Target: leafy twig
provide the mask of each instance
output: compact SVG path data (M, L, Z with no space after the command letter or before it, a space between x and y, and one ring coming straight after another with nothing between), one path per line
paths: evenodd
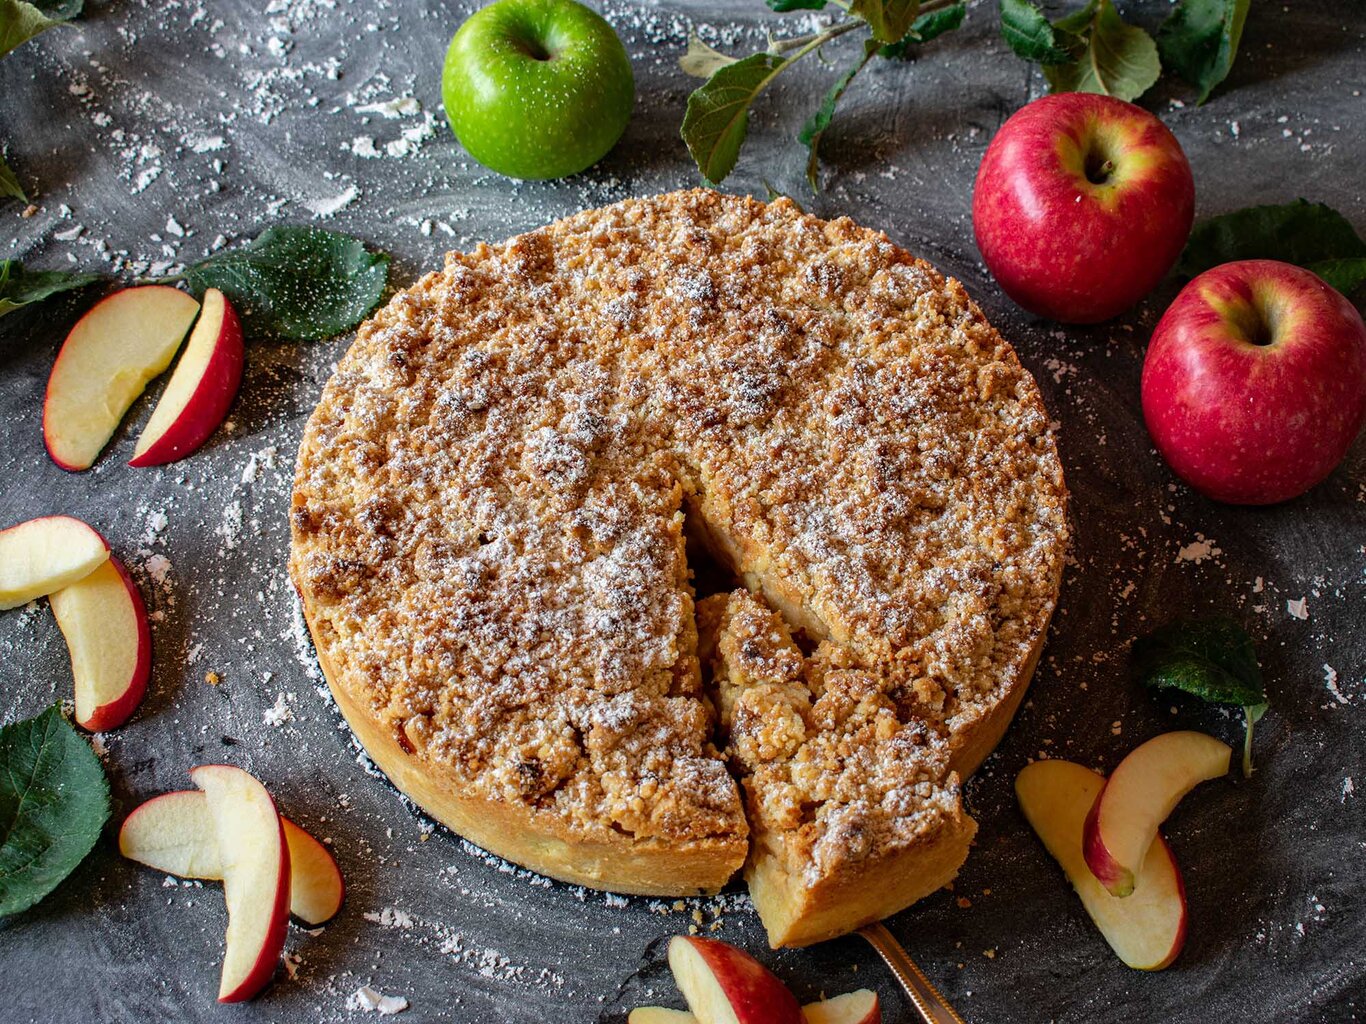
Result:
M808 179L814 191L818 185L819 143L834 114L836 106L856 75L876 56L888 59L905 58L912 47L960 26L966 9L962 0L849 0L766 0L774 11L821 10L830 2L848 16L817 33L785 38L769 37L766 49L741 59L730 58L692 37L680 64L684 72L707 80L690 95L681 133L702 175L708 182L719 183L733 170L747 133L749 112L756 99L788 67L842 35L856 31L866 31L861 58L830 87L818 109L806 122L798 138L809 148Z
M1001 34L1014 52L1025 60L1042 65L1053 91L1093 91L1134 101L1160 78L1163 63L1199 90L1197 103L1205 103L1212 89L1227 76L1235 58L1251 0L1182 0L1161 27L1157 43L1144 29L1123 21L1111 0L1091 0L1081 9L1050 23L1033 0L1000 0Z

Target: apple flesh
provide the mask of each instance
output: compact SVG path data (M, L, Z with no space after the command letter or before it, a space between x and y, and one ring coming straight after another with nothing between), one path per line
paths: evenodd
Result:
M696 936L675 936L669 943L668 961L676 983L692 1013L701 1024L803 1024L802 1010L795 997L780 981L749 954L720 941Z
M866 988L802 1006L801 1010L805 1024L881 1024L880 1004L876 994ZM655 1006L645 1006L633 1009L628 1017L628 1024L698 1024L698 1019L690 1012Z
M1350 302L1310 271L1274 260L1249 260L1221 265L1196 277L1181 292L1158 323L1147 351L1142 376L1142 407L1147 428L1161 454L1179 476L1208 497L1236 504L1269 504L1294 498L1324 479L1341 462L1366 420L1366 325Z
M633 1009L628 1016L628 1024L698 1024L697 1019L691 1012L656 1006L644 1006Z
M1125 897L1134 891L1136 878L1160 827L1183 797L1200 782L1221 777L1228 773L1232 748L1215 738L1195 731L1176 731L1160 735L1136 748L1122 760L1098 794L1084 824L1083 851L1086 863L1097 880L1114 896Z
M151 668L151 637L141 593L120 561L112 556L81 580L50 595L49 602L68 647L74 680L75 720L85 729L96 732L114 729L129 719L143 698Z
M1188 237L1194 213L1194 184L1189 164L1176 138L1151 112L1113 97L1087 93L1057 93L1033 101L1009 117L990 142L976 177L973 200L973 224L977 245L991 273L1014 302L1041 316L1068 323L1096 323L1123 312L1152 290L1174 264Z
M119 844L122 855L147 867L181 877L222 881L224 874L212 818L205 794L195 789L162 794L143 803L126 818L120 830ZM324 924L338 913L344 898L344 882L335 860L325 846L304 829L282 815L281 820L291 863L290 913L312 926Z
M147 383L166 369L198 314L199 304L189 295L171 287L155 285L124 289L102 300L78 321L61 348L48 380L43 416L44 441L52 460L65 470L76 471L89 469Z
M241 769L225 765L206 765L191 770L192 781L205 793L222 864L225 897L229 919L218 1001L227 1003L249 1000L269 982L279 962L288 924L291 865L282 822L270 795L256 779Z
M281 817L290 856L291 866L290 913L312 926L324 924L335 916L343 903L345 892L343 879L335 859L324 845L311 834L287 818Z
M1128 966L1142 970L1161 970L1174 961L1184 944L1187 926L1187 908L1182 878L1170 849L1160 834L1150 846L1134 884L1132 894L1124 898L1113 896L1098 882L1088 867L1082 853L1083 824L1106 780L1088 768L1058 759L1029 764L1018 776L1015 785L1017 797L1027 820L1067 875L1091 919L1119 958Z
M615 31L600 15L574 0L498 0L472 14L455 33L445 59L442 78L443 103L453 131L473 158L498 173L521 179L558 178L584 170L602 158L623 134L634 103L634 80L629 57Z
M881 1018L880 1001L875 993L865 988L816 1002L804 1005L802 1009L806 1024L880 1024Z
M108 544L100 534L82 521L67 516L57 515L34 519L0 531L0 611L17 607L73 584L90 574L111 557Z
M210 287L205 293L201 312L163 394L138 440L130 465L136 467L156 466L179 460L201 447L223 421L239 388L244 364L243 334L237 315L221 291Z

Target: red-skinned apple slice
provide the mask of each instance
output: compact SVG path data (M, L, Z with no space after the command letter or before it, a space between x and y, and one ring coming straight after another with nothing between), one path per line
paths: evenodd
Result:
M140 805L124 821L119 834L120 852L126 857L154 869L181 877L222 880L224 872L206 794L194 789L163 794ZM305 830L282 816L282 823L291 861L290 913L313 926L327 922L337 913L344 899L344 885L339 868L327 848Z
M109 558L109 548L103 537L85 523L68 516L54 515L31 520L0 531L0 610L14 608L68 586L87 576Z
M1145 742L1124 758L1101 790L1085 822L1083 841L1084 859L1094 875L1111 894L1122 897L1134 891L1135 878L1160 827L1183 797L1199 783L1228 774L1232 748L1211 736L1193 731L1174 731Z
M880 1004L876 993L866 989L862 989L802 1006L801 1010L805 1024L881 1024ZM697 1018L690 1012L655 1006L644 1006L632 1010L628 1018L628 1024L698 1024Z
M1168 845L1159 834L1150 846L1130 896L1121 899L1108 893L1087 867L1082 851L1082 838L1085 819L1105 784L1105 778L1087 768L1058 759L1029 764L1016 779L1016 793L1026 818L1067 875L1092 920L1117 955L1129 966L1141 970L1161 970L1175 960L1185 942L1187 918L1186 900L1181 875Z
M50 595L49 602L68 646L73 672L76 722L93 733L116 728L130 718L144 696L151 667L151 638L143 601L137 587L119 560L113 556L77 582Z
M720 941L696 936L675 936L669 943L668 961L677 985L693 1014L701 1024L803 1024L801 1008L795 997L777 978L747 953Z
M343 879L335 860L325 846L312 835L288 819L282 817L291 863L290 912L310 925L320 925L334 917L341 907L345 893Z
M147 383L167 368L195 319L200 306L190 295L170 287L156 285L124 289L100 301L73 327L56 359L48 382L43 415L44 440L51 458L62 468L75 472L91 466Z
M802 1006L802 1012L807 1024L880 1024L881 1018L880 1003L877 994L865 988Z
M270 980L279 963L287 929L291 870L289 853L281 819L268 792L254 777L239 768L223 765L204 765L190 771L193 781L205 793L222 862L225 897L229 919L218 1001L241 1002L257 994Z
M205 293L200 315L164 392L139 439L130 465L136 467L161 465L183 458L199 448L212 434L225 418L240 385L244 358L243 335L237 315L221 291L210 287Z

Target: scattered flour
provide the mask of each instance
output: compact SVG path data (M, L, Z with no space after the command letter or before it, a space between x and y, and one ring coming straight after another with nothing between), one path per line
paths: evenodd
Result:
M401 996L383 994L368 985L363 985L353 993L347 1002L347 1008L361 1010L368 1012L376 1012L381 1016L397 1014L409 1008L409 1004L406 998Z
M305 207L311 211L317 219L328 219L348 206L360 195L357 187L352 185L337 195L325 198L304 200Z
M264 724L274 727L278 727L289 721L294 720L294 713L289 701L294 696L280 691L273 706L265 711L263 717Z

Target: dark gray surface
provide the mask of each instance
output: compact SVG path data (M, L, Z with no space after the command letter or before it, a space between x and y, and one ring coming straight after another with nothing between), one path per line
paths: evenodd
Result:
M1131 316L1093 330L1060 330L1021 314L984 275L970 238L970 188L984 144L1006 115L1041 90L1041 79L1003 51L989 3L973 3L965 28L910 65L877 67L852 92L827 140L829 191L806 197L795 130L832 73L812 64L763 102L734 187L763 195L763 177L824 215L851 214L960 277L1037 375L1056 419L1074 501L1075 559L1032 698L997 754L967 790L982 831L954 893L941 893L893 919L890 926L973 1024L1046 1021L1356 1021L1366 988L1362 709L1366 702L1363 596L1366 571L1366 442L1311 496L1271 510L1221 508L1175 484L1142 433L1137 387L1144 339L1173 289L1168 285ZM345 1003L361 983L409 999L409 1021L619 1020L637 1002L678 1002L662 965L659 937L688 928L695 908L720 936L761 952L762 934L743 897L688 902L684 911L546 883L495 865L414 814L358 761L348 734L317 688L284 575L288 478L304 421L347 338L316 345L253 344L232 425L189 461L157 471L126 468L146 400L93 472L68 476L46 460L39 435L44 383L59 341L91 295L0 320L0 525L53 511L87 517L131 564L155 613L156 674L136 720L104 739L119 817L143 797L187 785L186 768L225 759L258 773L296 820L332 839L350 888L344 913L317 936L290 930L298 970L245 1008L214 1005L225 910L216 887L176 887L118 858L112 832L82 867L39 907L0 925L0 1019L7 1021L328 1021L365 1016ZM126 270L201 256L218 236L251 236L269 223L313 221L309 205L358 191L325 225L358 233L396 253L398 282L439 263L442 250L500 237L584 207L697 182L675 130L690 83L673 67L690 22L720 26L732 51L757 40L760 2L607 6L634 59L641 99L625 139L597 170L558 184L514 184L468 162L440 121L438 71L446 40L470 5L397 0L91 1L87 17L0 60L0 141L38 200L34 217L0 206L0 253L43 266ZM1205 785L1181 806L1169 830L1191 897L1190 943L1175 967L1153 977L1126 970L1110 953L1015 808L1010 780L1042 751L1106 768L1142 739L1176 725L1240 736L1232 716L1154 698L1127 680L1126 644L1150 624L1204 609L1233 612L1259 635L1274 708L1259 728L1256 778ZM1175 106L1163 86L1150 99L1189 152L1202 215L1302 195L1330 203L1366 230L1366 18L1351 0L1256 4L1233 78L1207 107ZM0 615L0 674L6 722L70 694L64 646L44 605ZM887 975L858 940L761 956L805 998L868 984L883 992L891 1021L908 1019ZM437 120L406 156L358 157L355 138L395 141L425 115L389 120L355 107L410 94ZM281 693L293 719L265 724ZM1307 598L1307 621L1288 614L1287 599Z

